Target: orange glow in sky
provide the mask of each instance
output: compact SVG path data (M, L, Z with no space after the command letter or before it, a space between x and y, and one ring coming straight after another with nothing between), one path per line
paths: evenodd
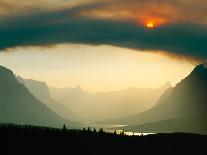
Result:
M151 22L147 22L146 27L150 29L151 29L155 27L155 24L154 23L150 21Z
M150 18L137 19L140 21L143 21L140 23L145 24L143 25L147 27L145 28L151 29L156 28L158 26L165 25L169 22L166 20L161 18L155 17L151 17L153 18L148 19Z

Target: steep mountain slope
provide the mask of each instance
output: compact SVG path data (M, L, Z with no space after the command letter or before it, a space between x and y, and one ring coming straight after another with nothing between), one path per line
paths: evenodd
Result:
M130 131L146 133L170 133L179 132L192 133L207 134L207 128L206 119L184 119L181 118L177 119L169 119L157 122L152 123L148 123L134 126L128 126L120 129L124 129L126 131Z
M165 99L151 109L139 114L127 117L122 119L116 120L111 121L111 122L122 123L132 125L145 124L143 123L155 122L164 120L169 119L178 119L199 120L206 120L207 122L207 70L206 65L202 64L197 66L196 66L194 70L191 72L189 76L188 76L179 83L176 86L173 90L170 96Z
M70 91L65 97L60 100L59 101L76 113L80 115L83 118L85 118L92 121L97 121L113 118L117 118L144 111L152 107L160 97L164 91L170 87L171 87L169 82L157 89L147 89L130 88L125 90L117 91L106 92L90 93L84 90L79 86L70 90Z
M46 107L46 105L41 102L34 97L24 86L17 81L15 76L12 71L9 70L1 66L0 67L0 122L5 123L29 124L36 125L52 126L61 127L64 123L70 125L72 128L80 124L78 124L74 123L60 117Z
M59 88L51 87L52 86L48 87L49 89L49 90L51 97L57 101L60 101L61 100L68 94L72 91L73 91L73 88L71 87L63 88Z
M40 100L45 100L45 99L50 97L50 93L48 88L45 82L42 82L30 79L23 79L22 77L18 76L15 78L26 87L34 96Z
M48 87L46 83L30 79L24 79L19 76L17 78L19 82L23 84L34 96L42 102L46 104L48 108L49 108L57 114L64 118L74 121L81 121L82 119L75 114L67 107L57 102L50 97L50 92Z

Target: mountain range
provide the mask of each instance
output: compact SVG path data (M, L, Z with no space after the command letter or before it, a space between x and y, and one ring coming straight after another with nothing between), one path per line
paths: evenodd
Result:
M115 119L109 119L102 123L113 124L122 124L129 125L123 129L128 131L147 132L180 132L207 133L207 64L200 64L194 68L192 72L187 77L183 79L173 88L169 82L157 89L145 89L131 88L119 91L106 92L90 93L84 90L79 86L75 88L70 88L70 87L63 89L47 87L46 83L30 79L24 79L16 75L10 70L0 65L0 123L30 124L34 125L51 126L61 127L64 123L72 127L80 127L81 124L75 122L88 120L93 121L97 121L115 117ZM73 111L77 112L81 117L77 116ZM136 113L133 115L128 115L128 114ZM82 116L85 120L81 119Z
M3 123L27 124L31 125L50 126L60 127L64 124L66 124L70 126L71 127L76 127L80 126L80 124L69 120L62 117L57 114L47 107L46 104L37 99L25 86L18 81L12 71L4 67L0 66L0 122Z
M169 82L166 83L161 87L157 89L153 89L145 88L146 89L131 88L119 91L103 92L94 93L90 93L84 90L79 86L74 88L70 87L64 88L58 88L50 87L44 82L39 81L31 79L25 79L17 75L16 79L27 88L30 93L36 98L47 106L51 110L60 116L69 120L78 122L87 123L94 121L104 120L108 118L118 117L125 116L132 113L136 113L152 107L155 102L159 99L159 96L167 89L172 87ZM150 96L150 98L146 98L145 96ZM80 116L76 115L77 112ZM72 112L75 111L76 113Z
M53 99L51 97L49 89L46 83L31 79L23 79L22 77L18 76L17 75L17 80L25 86L37 99L46 104L46 106L56 113L57 114L64 118L68 119L68 120L81 122L83 120L73 112L67 107L62 104L59 103Z
M108 123L118 123L132 125L125 128L127 130L145 131L156 132L164 132L162 131L168 132L173 131L188 132L186 131L193 132L198 132L207 133L207 73L207 69L206 64L201 64L196 66L192 72L185 78L174 87L170 92L166 92L157 104L152 108L144 112L119 119L113 120L108 121ZM167 98L166 93L168 93Z
M99 92L93 93L88 92L84 90L79 86L75 88L71 88L69 87L65 89L50 88L54 95L54 96L51 95L54 99L71 109L74 112L78 114L82 117L90 121L99 121L113 118L117 118L137 113L142 112L153 107L165 90L171 88L171 84L168 82L161 87L156 89L146 88L130 88L118 91ZM63 96L62 97L58 96L58 92L60 94L66 94Z

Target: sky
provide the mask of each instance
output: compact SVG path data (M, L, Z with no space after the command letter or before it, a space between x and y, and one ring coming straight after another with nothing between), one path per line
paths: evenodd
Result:
M44 81L53 86L58 87L63 87L80 85L85 89L91 91L100 91L117 90L132 87L145 87L156 88L169 81L174 85L190 73L194 66L207 60L207 0L145 0L51 0L0 0L0 64L12 69L15 73L24 77ZM145 26L150 23L155 27L149 29Z

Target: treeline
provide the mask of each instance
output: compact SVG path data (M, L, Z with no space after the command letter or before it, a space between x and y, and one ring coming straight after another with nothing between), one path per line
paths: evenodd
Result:
M127 136L123 134L119 135L115 133L108 133L101 129L97 130L88 128L82 129L70 129L65 124L60 128L55 128L35 126L22 125L6 124L0 124L0 135L1 141L4 145L1 145L1 151L6 150L9 154L13 153L30 154L40 154L44 153L49 154L93 154L97 155L102 154L106 155L109 154L126 154L124 155L133 154L163 154L167 155L172 154L207 154L206 144L207 142L207 136L205 135L190 134L184 133L160 134L151 135L145 136Z
M117 134L116 130L112 133L105 132L103 128L99 128L99 129L87 127L88 128L76 129L70 129L68 125L67 127L64 123L63 126L59 128L45 127L41 126L25 125L7 124L0 124L0 132L14 133L33 134L40 134L45 133L43 134L57 135L72 136L70 135L76 136L74 135L91 136L101 136L99 135L108 136L126 136L124 133L124 132Z

